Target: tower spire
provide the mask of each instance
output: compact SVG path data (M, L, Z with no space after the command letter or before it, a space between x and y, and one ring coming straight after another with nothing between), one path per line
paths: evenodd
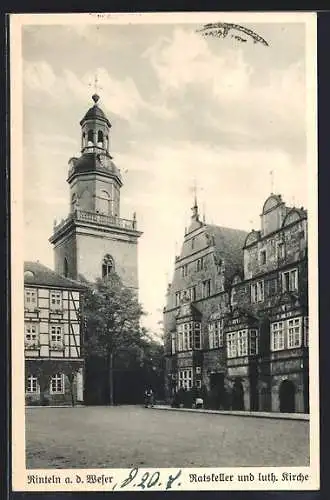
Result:
M198 205L197 198L197 187L196 180L195 178L193 187L194 199L194 203L192 209L192 219L198 221L199 219Z

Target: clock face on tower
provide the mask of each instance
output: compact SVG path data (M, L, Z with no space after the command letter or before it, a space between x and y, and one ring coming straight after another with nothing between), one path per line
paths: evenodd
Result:
M111 159L107 155L103 154L100 154L99 156L99 160L101 164L104 168L111 169L112 165Z

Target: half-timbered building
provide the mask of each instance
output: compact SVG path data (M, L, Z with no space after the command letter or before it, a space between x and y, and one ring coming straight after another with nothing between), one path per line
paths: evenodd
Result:
M81 295L84 290L82 284L61 276L38 262L25 262L24 267L24 337L25 359L25 396L27 404L46 404L57 405L83 403L83 371L84 365L82 355Z

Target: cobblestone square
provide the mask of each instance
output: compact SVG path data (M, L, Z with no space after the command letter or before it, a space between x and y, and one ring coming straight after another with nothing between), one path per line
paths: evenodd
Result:
M26 452L27 468L127 468L136 466L143 467L220 467L259 466L309 466L309 421L300 421L234 416L191 413L176 411L164 411L133 406L112 407L52 408L26 408Z

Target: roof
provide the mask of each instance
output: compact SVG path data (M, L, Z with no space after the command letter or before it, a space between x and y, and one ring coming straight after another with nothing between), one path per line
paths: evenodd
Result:
M96 104L90 108L89 109L81 121L80 124L87 120L91 120L100 119L106 122L109 127L111 127L111 125L105 114L101 108Z
M80 290L85 290L86 287L79 282L62 276L55 272L51 269L38 262L26 261L24 264L24 285L39 285L51 287Z
M248 233L247 231L207 224L206 227L206 233L210 235L213 239L216 253L218 253L219 257L223 259L225 263L225 274L226 278L232 278L235 273L242 271L243 267L243 247Z
M111 176L116 176L121 183L121 176L120 171L112 160L110 156L108 156L107 166L105 166L101 163L99 154L94 152L90 153L85 153L79 158L75 159L72 171L69 172L69 177L74 174L86 172L99 172L106 175Z

